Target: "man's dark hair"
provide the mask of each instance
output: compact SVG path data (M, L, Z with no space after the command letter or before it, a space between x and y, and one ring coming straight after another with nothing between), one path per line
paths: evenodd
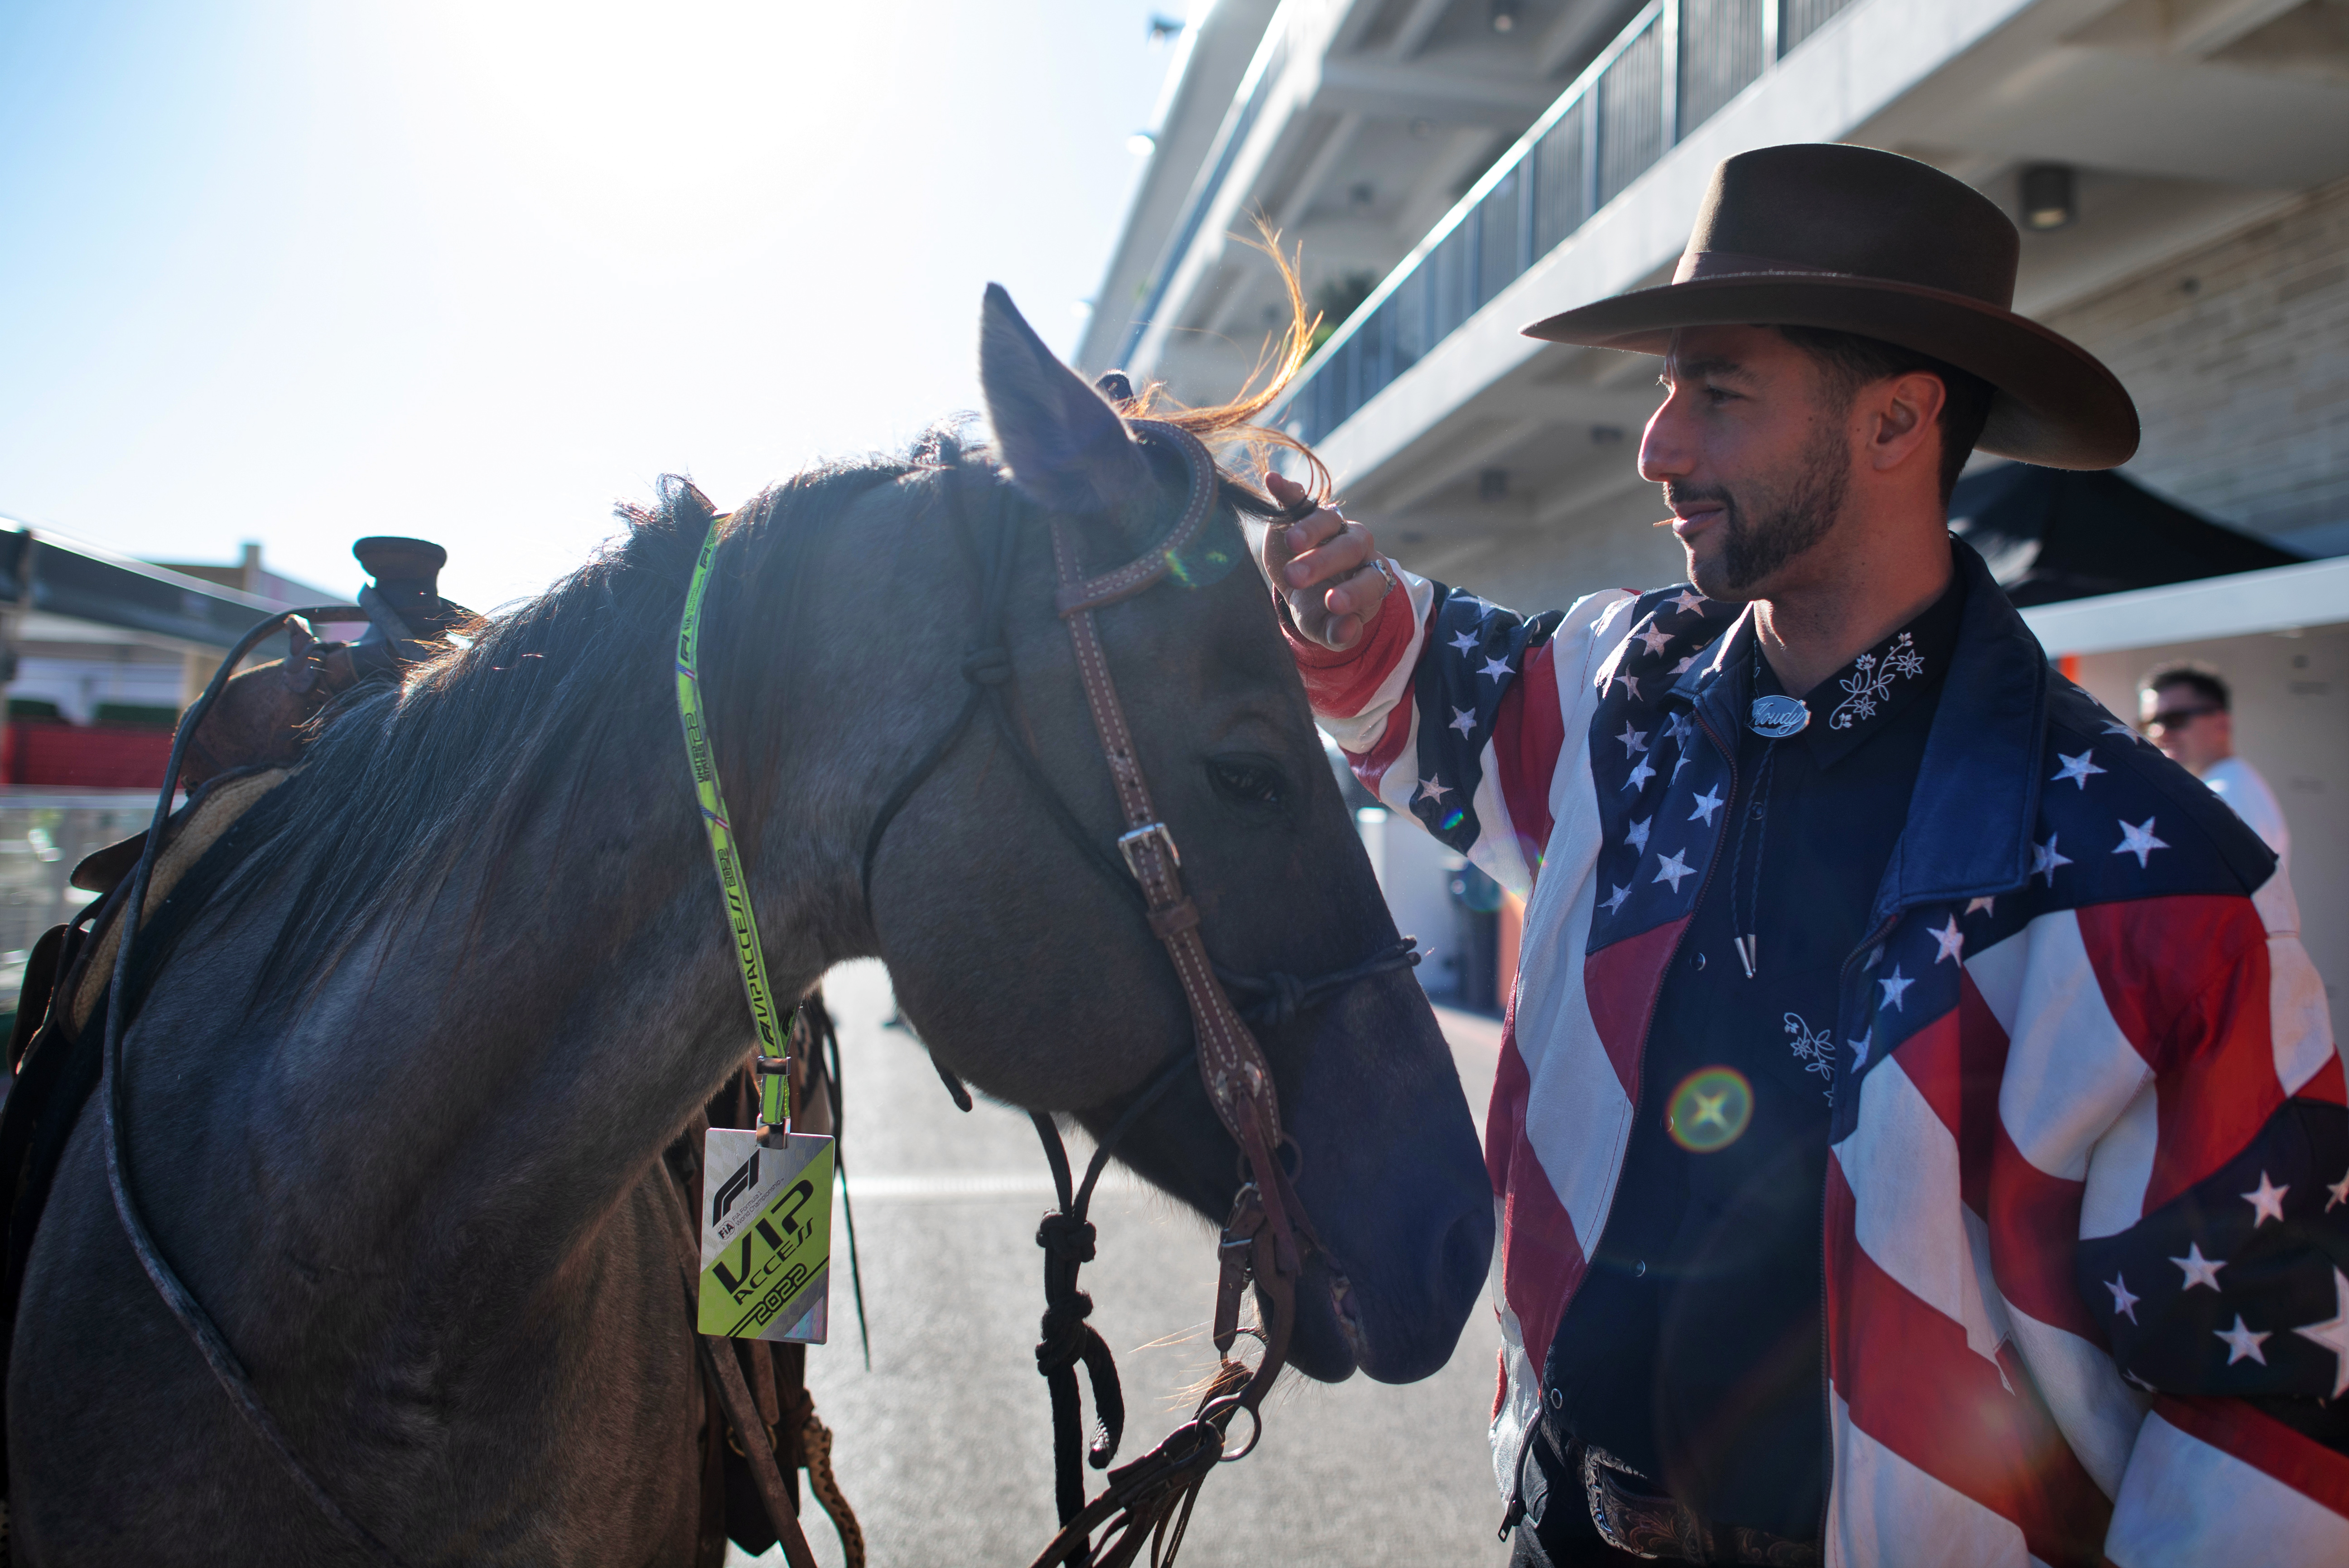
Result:
M2158 669L2141 681L2141 690L2157 692L2169 686L2185 686L2223 711L2230 711L2230 692L2225 681L2212 670L2195 665L2178 665Z
M1940 477L1941 498L1946 507L1963 465L1984 430L1996 390L1987 380L1925 354L1858 334L1815 327L1781 325L1775 330L1811 356L1847 400L1870 382L1920 371L1939 378L1945 388L1945 400L1938 421L1941 444Z

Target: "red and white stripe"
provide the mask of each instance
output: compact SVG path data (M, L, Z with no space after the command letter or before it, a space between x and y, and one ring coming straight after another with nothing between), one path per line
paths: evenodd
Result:
M1384 597L1356 647L1341 651L1326 649L1291 636L1288 642L1319 727L1344 750L1365 785L1384 800L1383 779L1397 757L1415 754L1416 715L1410 697L1413 675L1425 644L1434 597L1433 584L1389 562L1389 568L1406 591Z
M1632 1119L1631 1088L1613 1059L1574 1047L1599 1032L1583 953L1594 909L1593 868L1601 846L1601 822L1587 739L1607 653L1624 637L1623 613L1631 595L1592 596L1575 606L1545 647L1552 677L1542 695L1556 701L1556 720L1528 707L1518 724L1557 725L1547 775L1516 774L1538 806L1521 806L1520 822L1537 809L1548 830L1526 915L1516 989L1511 1001L1486 1127L1487 1159L1502 1221L1493 1283L1504 1336L1493 1429L1495 1470L1506 1496L1512 1490L1522 1443L1538 1407L1540 1365L1588 1260L1581 1238L1597 1236L1610 1202ZM1497 726L1501 751L1526 754L1515 727ZM1602 973L1599 1012L1616 1001Z
M2275 1501L2292 1547L2274 1556L2237 1505L2255 1460L2230 1444L2251 1417L2234 1401L2195 1401L2211 1431L2187 1436L2121 1381L2072 1278L2077 1240L2121 1232L2231 1159L2294 1090L2326 1093L2341 1075L2322 1000L2293 933L2265 929L2264 912L2241 898L2171 898L2052 912L1967 960L1959 1008L1914 1034L1863 1080L1857 1128L1834 1148L1829 1180L1830 1371L1837 1401L1831 1560L1849 1563L2095 1561L2099 1546L2124 1565L2349 1562L2349 1487ZM2276 1427L2266 1445L2323 1454L2337 1479L2349 1461ZM2081 1532L2104 1518L2112 1499L2109 1544Z
M2168 1568L2177 1564L2226 1565L2230 1568L2305 1568L2349 1563L2349 1459L2237 1401L2163 1398L2145 1420L2104 1549L2116 1568Z

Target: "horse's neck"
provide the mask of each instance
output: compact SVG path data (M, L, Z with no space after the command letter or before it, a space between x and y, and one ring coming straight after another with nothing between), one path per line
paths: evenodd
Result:
M572 813L551 804L492 865L461 864L425 907L378 917L323 981L219 1050L231 1076L279 1111L262 1138L275 1195L312 1208L311 1229L363 1213L367 1241L460 1266L448 1252L516 1250L552 1266L578 1250L750 1049L753 1033L674 717L643 711L637 733L605 746ZM876 950L857 879L857 853L874 805L909 759L949 723L963 690L936 680L968 634L959 562L876 575L905 518L895 514L858 535L828 543L808 564L823 587L794 639L784 689L761 691L758 720L792 737L775 774L722 779L745 853L775 994L787 1005L834 962ZM277 937L266 909L247 911L229 937L259 965ZM720 659L758 658L761 627L738 627ZM895 604L893 658L874 663L872 641ZM759 753L719 735L719 760ZM260 1036L259 1064L238 1060ZM905 608L907 592L938 599Z
M450 878L428 907L383 916L285 1015L258 1018L222 1040L225 1126L251 1117L259 1191L228 1181L230 1205L261 1199L274 1235L323 1266L390 1278L440 1277L471 1296L495 1296L571 1264L750 1044L750 1017L731 961L707 846L662 780L604 791L578 819L529 829L491 877L476 867ZM803 920L789 904L768 910L779 991L792 996L815 975ZM244 953L265 953L274 934L259 910L246 930L224 933ZM186 1005L159 989L150 1038L161 1039ZM496 1311L496 1303L467 1299L451 1309Z

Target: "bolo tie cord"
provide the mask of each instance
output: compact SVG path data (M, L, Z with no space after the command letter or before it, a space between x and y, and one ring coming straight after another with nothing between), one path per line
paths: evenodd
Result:
M1750 800L1740 809L1730 888L1734 945L1746 978L1754 978L1757 967L1759 892L1767 833L1767 802L1779 738L1765 736L1763 760L1756 770ZM1754 869L1749 882L1742 871L1750 831L1754 843ZM1754 684L1758 690L1762 670L1758 641L1754 652ZM1744 919L1737 920L1741 888L1744 891Z

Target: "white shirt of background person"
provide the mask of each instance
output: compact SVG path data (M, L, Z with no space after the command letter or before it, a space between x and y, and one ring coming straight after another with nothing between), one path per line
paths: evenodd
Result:
M2146 733L2160 750L2199 777L2276 852L2281 867L2288 871L2290 834L2276 797L2260 773L2232 751L2230 696L2223 680L2208 670L2180 668L2156 671L2140 687L2140 710Z

